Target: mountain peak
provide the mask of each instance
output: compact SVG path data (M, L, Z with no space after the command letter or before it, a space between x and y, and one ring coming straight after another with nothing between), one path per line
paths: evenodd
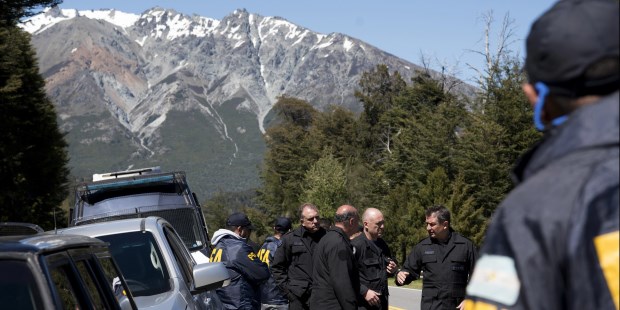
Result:
M113 9L87 10L79 11L75 9L62 9L56 8L47 8L44 13L33 16L18 26L32 34L40 33L60 22L78 17L85 17L98 20L103 20L120 27L125 28L132 26L138 19L139 15L124 12Z

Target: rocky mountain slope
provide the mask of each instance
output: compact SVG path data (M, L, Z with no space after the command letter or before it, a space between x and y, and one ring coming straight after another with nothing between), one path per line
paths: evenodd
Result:
M419 67L354 38L339 33L321 34L278 17L263 17L240 9L220 20L195 15L189 16L161 8L154 8L138 15L112 10L84 11L52 9L34 17L20 26L32 34L32 42L37 52L41 72L46 80L48 94L56 105L62 130L67 133L73 175L88 180L93 173L159 165L165 170L185 170L195 191L206 197L216 191L238 191L259 186L258 170L265 148L262 135L270 117L270 111L278 96L287 95L307 100L320 109L330 104L345 106L355 111L361 111L360 103L353 96L361 73L384 63L409 81ZM460 91L472 91L466 87Z

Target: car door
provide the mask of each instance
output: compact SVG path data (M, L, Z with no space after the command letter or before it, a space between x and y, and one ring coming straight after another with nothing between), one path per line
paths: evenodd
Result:
M192 309L195 307L193 298L191 292L193 289L193 281L192 270L194 262L189 252L180 238L171 226L164 224L163 229L164 235L171 249L175 262L180 272L180 280L182 288L180 290L184 298L188 303Z

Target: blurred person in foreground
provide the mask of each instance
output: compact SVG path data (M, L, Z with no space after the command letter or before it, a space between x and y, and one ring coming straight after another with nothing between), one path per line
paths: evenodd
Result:
M350 205L343 205L338 208L334 217L334 225L321 240L315 251L313 273L313 293L310 301L311 309L324 310L331 309L356 310L358 306L359 286L359 277L357 265L350 240L350 236L359 230L359 217L357 209Z
M300 221L300 226L282 237L282 242L275 254L271 266L271 271L277 284L289 299L289 310L296 310L300 309L305 310L309 309L309 301L313 288L312 276L313 268L313 257L316 246L326 233L325 229L319 226L320 217L318 208L314 205L310 203L304 203L299 207L298 214Z
M392 258L391 252L386 242L381 238L385 227L385 221L382 212L375 208L367 208L363 214L362 219L363 224L361 229L362 233L356 237L352 239L351 243L355 248L355 257L358 263L360 282L360 294L363 299L358 309L365 309L388 310L388 277L394 274L397 270L397 264Z
M396 274L396 285L403 285L419 278L423 271L423 285L421 303L421 310L456 309L463 310L465 294L465 289L477 258L477 252L473 243L468 239L453 230L451 226L451 216L449 210L444 205L436 205L426 210L426 229L429 236L416 244L404 263L402 269Z
M544 138L519 160L513 174L516 186L500 205L493 217L475 271L467 289L466 309L619 309L619 188L619 42L619 1L607 0L564 0L556 3L533 23L526 42L525 71L529 80L522 89L533 106L535 126L544 132Z
M291 221L285 217L280 217L275 220L273 228L274 232L273 236L267 237L265 241L260 248L258 255L261 260L269 266L270 266L278 247L282 244L281 237L285 234L289 232L292 226ZM261 288L261 310L288 310L288 299L286 295L276 284L272 275L268 280Z
M214 247L210 256L210 262L223 262L229 273L231 282L228 286L220 288L216 290L218 296L224 305L224 309L258 310L261 306L260 301L260 287L270 276L268 266L260 260L252 248L248 245L246 241L252 229L252 224L248 218L244 213L238 212L230 215L227 219L226 228L217 230L213 235L211 242Z

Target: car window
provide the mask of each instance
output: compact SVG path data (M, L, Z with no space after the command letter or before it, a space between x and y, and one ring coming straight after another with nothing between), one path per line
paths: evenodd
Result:
M71 283L71 276L68 274L70 269L65 266L57 266L50 270L51 277L62 306L63 308L68 310L79 309L79 303L77 299L77 295Z
M101 296L102 293L98 287L96 283L97 283L95 279L93 279L94 274L88 269L91 268L87 265L86 261L83 260L76 262L76 266L82 278L91 297L93 304L97 309L101 309L105 308L104 302L105 298Z
M160 249L151 232L131 232L111 235L99 236L97 238L110 243L110 250L122 273L134 297L160 294L171 290L170 277Z
M97 253L99 263L102 269L107 282L110 287L111 287L116 299L121 303L125 300L129 290L124 286L121 280L120 273L116 268L111 255L105 252L100 252L102 253Z
M0 260L0 305L6 306L10 305L11 309L43 309L43 303L41 299L41 294L37 286L35 278L26 261L22 260Z
M164 227L164 234L168 241L171 247L177 266L179 266L181 270L184 281L191 288L191 282L193 278L192 274L193 262L192 258L184 244L171 228L167 227Z

